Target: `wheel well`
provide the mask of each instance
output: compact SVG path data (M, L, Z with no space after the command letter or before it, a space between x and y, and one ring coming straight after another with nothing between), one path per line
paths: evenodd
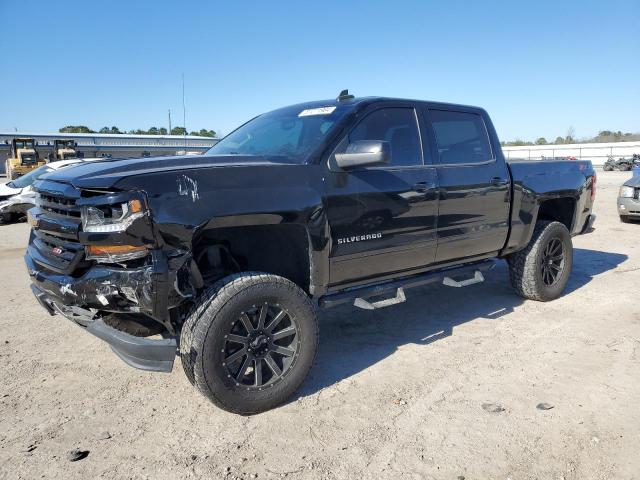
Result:
M300 286L304 291L309 292L310 276L309 243L307 233L304 227L296 225L267 225L263 226L233 227L208 230L201 233L193 247L194 257L206 284L210 284L231 273L242 271L258 271L278 275L288 279Z
M541 203L538 213L538 220L546 220L557 221L564 224L570 232L572 228L575 213L576 199L567 197L547 200Z

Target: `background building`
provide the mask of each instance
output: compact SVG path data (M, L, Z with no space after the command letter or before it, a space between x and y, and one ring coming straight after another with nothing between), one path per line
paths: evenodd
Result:
M634 154L640 154L640 141L630 142L592 143L545 145L517 146L503 146L502 149L505 157L514 159L519 158L537 160L542 158L565 157L571 156L580 159L592 160L593 165L602 166L610 155L617 159L621 157L629 158Z
M168 155L182 154L188 152L204 152L216 143L219 139L207 137L166 135L151 135L80 133L44 133L22 132L0 132L0 172L4 173L6 159L10 152L10 145L13 138L19 137L34 138L38 144L37 148L40 158L46 158L48 154L52 152L55 139L72 139L78 143L77 149L87 158L106 156L131 158L147 156Z

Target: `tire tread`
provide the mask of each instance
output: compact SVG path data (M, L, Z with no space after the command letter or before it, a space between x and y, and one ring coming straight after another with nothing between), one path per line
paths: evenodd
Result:
M541 249L545 246L543 239L545 232L557 228L567 229L561 222L542 220L537 222L531 239L526 248L510 255L507 259L508 263L510 281L513 287L519 295L525 298L538 301L547 301L551 299L546 294L544 290L539 287L537 276L537 259Z
M190 382L197 387L200 392L218 407L231 412L245 415L255 413L237 409L218 398L207 383L201 363L195 347L204 345L210 327L225 304L242 291L253 286L267 283L271 284L276 283L288 290L291 295L304 299L310 310L314 312L314 307L308 296L295 284L289 280L279 276L260 272L249 271L230 275L220 280L203 291L188 314L187 319L183 326L179 350L184 371ZM318 334L318 324L316 320L313 335L315 340L313 364L317 350ZM274 399L273 404L265 407L262 411L276 406L282 401ZM201 321L208 312L211 316L205 321ZM296 389L301 385L302 381L294 388Z

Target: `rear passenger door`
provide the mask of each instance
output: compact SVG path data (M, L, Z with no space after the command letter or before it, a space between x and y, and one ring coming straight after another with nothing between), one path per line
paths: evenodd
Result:
M498 157L492 146L488 129L480 109L450 109L429 108L422 111L428 119L433 140L432 148L439 184L439 211L437 225L437 241L436 262L444 262L471 257L492 255L502 248L508 235L510 196L510 177L503 159Z
M330 174L327 183L328 215L332 236L330 283L335 286L363 282L369 279L422 268L434 261L436 248L437 183L434 166L425 164L418 111L413 106L394 103L394 106L377 106L367 111L343 140L335 151L344 150L349 143L361 140L382 140L390 143L391 160L389 165L363 167L347 171L338 171L329 159Z

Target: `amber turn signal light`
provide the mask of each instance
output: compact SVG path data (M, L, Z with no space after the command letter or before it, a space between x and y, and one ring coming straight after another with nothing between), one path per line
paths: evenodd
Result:
M137 199L133 199L135 200L131 200L128 202L129 208L131 213L139 213L143 211L143 206L141 201Z
M146 247L142 246L122 245L117 245L97 246L91 245L93 246L87 246L86 249L87 253L91 255L108 255L129 253L133 252L142 251L146 251Z
M115 263L145 257L148 253L146 246L120 245L90 245L85 247L87 259L93 259L102 262Z

